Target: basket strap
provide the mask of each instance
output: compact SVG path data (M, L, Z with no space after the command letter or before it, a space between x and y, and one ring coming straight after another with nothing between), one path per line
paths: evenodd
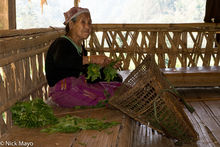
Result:
M161 72L165 80L166 80L170 87L170 89L162 89L162 92L164 90L169 92L175 96L175 97L180 99L180 102L182 102L189 112L193 113L195 110L193 107L186 103L186 101L184 99L175 88L171 83L166 77L163 72Z
M193 107L186 103L186 102L182 96L177 92L175 88L170 88L172 89L162 89L157 96L159 97L163 92L168 92L175 96L175 97L180 99L180 102L182 102L189 112L193 113L195 110Z
M157 116L156 103L155 99L153 104L154 106L154 115L155 119L159 124L159 120Z

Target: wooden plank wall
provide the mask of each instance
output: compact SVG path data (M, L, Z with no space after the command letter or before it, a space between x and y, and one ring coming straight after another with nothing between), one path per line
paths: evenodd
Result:
M1 133L4 133L5 130L11 126L11 118L9 108L16 102L20 100L38 97L45 98L47 97L47 83L45 78L44 65L45 56L49 46L53 40L65 32L63 29L31 29L29 30L20 30L4 31L0 31L0 115ZM2 115L6 115L6 119L4 121Z
M110 57L114 58L119 57L123 60L124 64L123 65L124 70L130 69L133 63L133 69L141 63L146 54L150 54L154 55L157 62L160 68L190 67L201 66L219 66L220 56L220 43L217 43L215 36L216 36L216 33L220 31L220 24L206 23L202 23L198 24L97 24L93 25L93 32L91 36L86 43L88 50L91 51L91 54L99 54L108 53Z

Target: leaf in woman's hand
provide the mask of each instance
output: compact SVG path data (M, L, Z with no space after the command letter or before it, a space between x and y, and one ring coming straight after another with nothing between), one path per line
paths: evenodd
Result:
M101 66L97 64L89 64L87 72L88 75L86 79L91 79L92 82L99 78L101 78L101 73L100 72Z

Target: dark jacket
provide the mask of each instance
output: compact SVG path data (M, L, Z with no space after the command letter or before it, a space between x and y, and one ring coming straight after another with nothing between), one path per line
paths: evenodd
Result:
M47 53L45 64L46 78L48 83L50 87L54 86L57 82L67 77L72 77L70 76L77 77L80 75L80 72L83 72L83 60L82 56L86 56L87 55L87 51L86 51L83 46L83 50L82 54L78 54L77 50L73 44L67 39L63 37L60 37L53 42L49 48L48 52Z

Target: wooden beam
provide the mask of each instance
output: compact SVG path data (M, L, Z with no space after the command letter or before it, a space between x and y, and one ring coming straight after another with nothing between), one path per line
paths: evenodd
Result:
M74 6L77 7L79 6L79 0L74 0Z
M8 0L8 2L9 6L8 4L9 9L8 13L9 21L9 29L16 29L16 0Z
M16 29L16 5L15 0L0 0L0 30Z
M7 8L8 5L7 0L1 0L0 3L0 30L5 29L7 29L8 23L8 19L7 15L8 11L8 6Z
M183 68L185 67L179 68L166 68L161 69L166 76L169 81L176 87L191 87L218 86L220 85L220 66L206 66L201 67L189 67Z

